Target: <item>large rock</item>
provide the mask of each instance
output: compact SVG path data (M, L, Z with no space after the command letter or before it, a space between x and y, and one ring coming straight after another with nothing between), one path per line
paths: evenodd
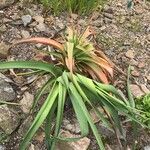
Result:
M8 6L9 6L15 2L15 0L0 0L0 9L2 9Z
M6 134L10 134L18 127L20 120L20 118L17 112L11 108L8 108L7 105L1 105L0 108L0 127Z
M16 94L11 85L2 78L0 76L0 100L5 101L12 101L16 98Z

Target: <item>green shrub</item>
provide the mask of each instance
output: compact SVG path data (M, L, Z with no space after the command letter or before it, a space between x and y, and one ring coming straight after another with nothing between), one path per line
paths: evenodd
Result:
M44 103L41 107L28 131L25 136L20 146L20 150L25 150L34 135L41 125L45 123L45 132L48 150L55 150L55 145L58 140L67 141L74 141L86 136L89 134L89 128L91 129L98 143L99 149L104 150L105 148L104 144L102 140L102 136L96 127L89 112L89 109L93 109L104 125L111 130L115 132L118 138L118 131L125 139L119 113L123 115L137 123L141 124L137 118L140 118L139 113L130 102L120 95L117 90L113 86L108 84L113 74L113 68L110 62L101 54L99 50L96 50L92 43L87 38L91 33L89 28L86 29L84 33L80 34L73 30L68 27L68 31L65 37L64 44L62 44L54 40L46 38L33 38L22 40L16 43L16 44L32 42L45 44L54 47L53 52L49 52L41 55L41 61L20 61L0 62L0 69L23 68L29 68L33 70L33 73L49 74L49 80L45 84L40 90L36 96L33 105L32 109L33 111L41 96L48 87L52 87ZM77 138L65 138L61 137L60 132L62 122L63 118L64 107L68 100L72 105L72 109L75 113L80 126L81 131L81 135ZM50 63L44 61L44 56L52 56L56 59L52 59ZM55 125L53 128L52 123L55 120ZM102 112L97 108L101 108Z
M146 125L150 127L150 94L148 94L142 97L137 99L136 102L136 108L140 110L141 110L141 114L143 117L141 121Z

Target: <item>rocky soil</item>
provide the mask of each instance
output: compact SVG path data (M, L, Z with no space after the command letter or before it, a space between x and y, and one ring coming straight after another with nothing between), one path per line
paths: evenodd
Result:
M90 20L92 16L80 16L76 14L72 14L72 19L65 13L59 16L54 16L51 12L43 13L43 7L39 4L31 4L20 2L16 2L12 0L0 0L0 61L9 60L31 60L35 55L35 49L40 49L47 50L47 47L40 44L33 45L31 44L23 44L9 49L11 44L20 39L38 36L42 36L52 38L56 38L64 32L67 25L74 25L83 30L89 25L91 26L92 30L96 33L94 39L105 54L111 59L114 64L124 72L123 75L117 68L114 78L114 85L124 92L125 90L126 78L126 74L129 63L132 67L132 80L131 89L135 98L150 92L150 2L142 0L135 4L133 8L127 9L126 1L122 0L118 0L108 1L101 11L96 11ZM46 75L38 80L36 76L22 77L15 76L13 70L8 71L3 69L0 74L0 100L8 102L18 103L20 105L0 105L0 150L18 150L18 145L22 136L28 129L34 117L28 115L36 92L46 81L47 79ZM96 150L98 149L92 134L90 136L79 141L64 145L65 144L59 143L57 149L66 150L67 148L73 150ZM62 134L67 137L71 137L79 134L80 130L75 117L65 115L62 127ZM99 128L104 135L104 138L107 142L107 149L117 150L118 148L116 140L113 133L102 126L101 125L94 114L92 114L95 119ZM34 138L28 150L39 150L37 149L45 150L44 137L44 133L41 127ZM139 130L138 144L138 149L150 150L150 136L148 131ZM126 126L126 132L129 145L132 145L132 136L130 132L130 127Z

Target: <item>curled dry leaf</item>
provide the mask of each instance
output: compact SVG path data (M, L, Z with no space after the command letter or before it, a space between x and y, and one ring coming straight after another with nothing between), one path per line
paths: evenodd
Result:
M47 45L52 46L55 48L62 50L64 49L63 45L58 42L55 40L42 37L33 37L35 38L24 39L19 41L15 43L14 44L14 45L24 43L39 43Z

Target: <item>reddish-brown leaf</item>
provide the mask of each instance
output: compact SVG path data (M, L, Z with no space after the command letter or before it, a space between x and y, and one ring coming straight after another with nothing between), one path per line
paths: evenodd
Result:
M64 50L64 49L63 45L58 42L55 40L47 38L41 37L32 37L34 38L24 39L19 41L15 43L14 44L14 45L24 43L39 43L47 45L52 46L55 48L62 50Z
M66 56L65 61L66 65L70 72L73 73L74 65L74 59L71 60L71 64L70 61Z
M108 79L106 75L102 70L102 69L95 65L91 63L92 64L86 63L88 64L85 63L89 68L90 69L94 72L98 79L104 83L107 84L109 83ZM91 72L88 73L94 77L91 73Z
M100 57L94 56L93 54L92 58L93 57L95 63L99 65L101 68L106 70L111 76L112 78L113 76L113 69L111 65L104 59Z

